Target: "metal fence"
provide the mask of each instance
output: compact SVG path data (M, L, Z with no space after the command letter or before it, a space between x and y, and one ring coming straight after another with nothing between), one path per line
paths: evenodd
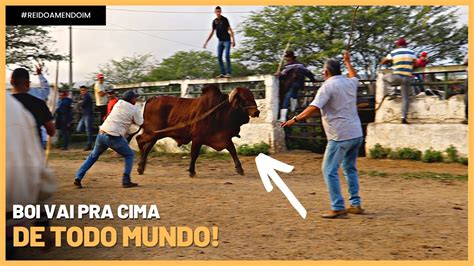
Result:
M299 149L310 150L319 153L323 153L327 142L325 133L322 124L321 117L318 113L311 117L294 125L293 127L285 129L285 133L287 146L288 149ZM373 122L375 118L375 80L360 80L358 91L357 103L359 116L361 120L364 134L365 135L368 123ZM303 90L298 93L298 106L295 111L289 113L288 117L298 114L306 108L314 98L323 81L319 81L313 84L306 84ZM360 149L362 154L363 154L364 149Z

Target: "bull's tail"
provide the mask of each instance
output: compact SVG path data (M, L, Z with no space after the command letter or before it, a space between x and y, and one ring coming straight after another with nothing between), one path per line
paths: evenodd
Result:
M141 131L142 127L142 126L141 124L137 131L134 132L129 135L128 134L127 141L129 142L130 144L130 142L136 134L137 134Z

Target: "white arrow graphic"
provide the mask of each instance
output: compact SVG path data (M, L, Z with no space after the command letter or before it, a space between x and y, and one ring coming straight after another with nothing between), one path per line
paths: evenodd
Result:
M303 219L305 219L307 215L307 212L303 205L302 205L281 178L276 172L275 169L282 172L289 173L293 170L293 166L287 164L272 158L264 154L260 153L255 159L258 171L264 186L267 192L271 192L273 189L270 178L275 184L282 192L288 199L292 206L293 206Z

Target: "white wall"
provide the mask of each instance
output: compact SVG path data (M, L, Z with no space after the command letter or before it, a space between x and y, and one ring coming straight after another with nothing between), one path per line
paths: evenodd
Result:
M441 100L433 96L411 96L410 101L408 120L410 124L401 124L401 97L391 101L386 99L382 101L384 93L382 78L383 74L379 74L377 79L376 98L376 106L380 106L375 118L375 122L368 125L367 129L366 144L367 153L377 143L384 147L388 147L393 149L406 147L419 149L423 152L430 148L440 151L443 151L451 145L457 148L461 156L467 156L468 152L468 129L467 125L461 123L464 119L464 95L455 95L446 100Z

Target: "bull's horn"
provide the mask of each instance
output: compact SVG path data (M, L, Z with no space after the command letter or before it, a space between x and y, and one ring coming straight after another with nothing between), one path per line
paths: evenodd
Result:
M236 88L232 90L229 95L229 102L232 102L238 93L238 88Z

